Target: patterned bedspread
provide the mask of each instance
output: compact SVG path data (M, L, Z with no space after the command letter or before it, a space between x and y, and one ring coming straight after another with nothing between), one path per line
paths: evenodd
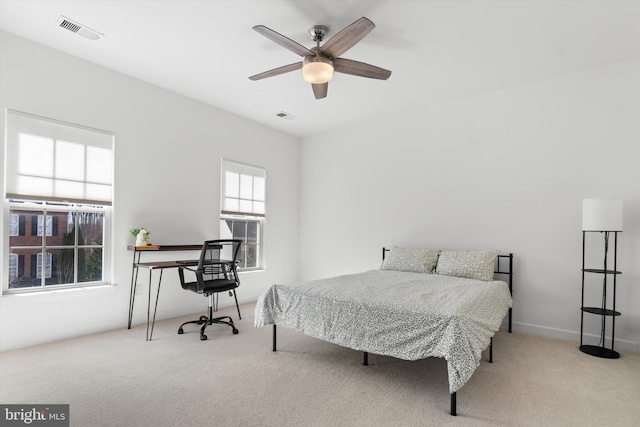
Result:
M479 365L482 351L487 348L512 303L508 285L500 280L487 282L441 275L384 270L373 270L365 272L290 285L273 285L260 296L255 307L255 326L277 325L290 328L314 337L356 350L408 360L414 360L430 357L442 357L447 361L450 393L456 392L465 384Z

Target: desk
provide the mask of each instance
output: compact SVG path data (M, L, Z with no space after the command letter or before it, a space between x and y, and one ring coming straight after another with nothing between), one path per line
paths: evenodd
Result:
M163 270L167 268L177 268L183 266L194 266L198 264L198 260L196 259L185 261L167 261L139 262L142 252L153 251L151 252L164 251L201 251L203 245L200 244L196 245L167 245L137 246L131 245L127 246L128 251L133 251L132 273L128 320L128 329L132 328L131 327L138 276L139 268L144 268L149 270L148 287L149 285L147 308L147 325L146 340L150 341L152 336L161 284L162 274ZM152 320L150 315L151 299L152 275L153 270L160 270L153 317Z

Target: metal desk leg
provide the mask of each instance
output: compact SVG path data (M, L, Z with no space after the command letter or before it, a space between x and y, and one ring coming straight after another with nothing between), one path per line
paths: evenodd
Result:
M153 269L149 269L148 292L148 302L147 319L146 340L148 341L150 340L149 335L150 315L150 308L151 294L152 274Z
M137 262L139 264L141 252L134 251L133 257L132 270L132 275L130 291L130 298L129 307L128 324L127 329L131 329L132 321L133 311L135 300L135 293L137 285L138 271ZM136 260L136 253L138 254L137 261Z
M148 340L151 340L153 332L155 321L160 290L162 277L164 269L161 269L159 278L157 291L156 296L154 311L153 317L151 325L151 330L149 335L148 336Z

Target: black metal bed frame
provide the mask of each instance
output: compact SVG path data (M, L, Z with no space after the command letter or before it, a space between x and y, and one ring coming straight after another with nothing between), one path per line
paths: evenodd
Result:
M513 297L513 253L509 253L507 254L498 254L494 274L506 275L508 278L508 284L510 293ZM453 417L457 415L457 392L455 392L450 394L450 413ZM273 342L273 352L277 352L277 325L273 324L273 334L272 338ZM508 332L512 334L512 308L509 308L508 315ZM493 337L491 337L489 347L489 363L493 363ZM368 352L363 352L363 365L368 367ZM508 263L508 270L504 272L501 268L501 260L507 260L504 262ZM390 249L383 247L382 250L382 258L384 262L386 252L390 251Z

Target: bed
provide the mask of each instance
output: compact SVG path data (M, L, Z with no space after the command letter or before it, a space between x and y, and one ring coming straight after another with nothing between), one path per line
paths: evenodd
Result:
M259 297L255 310L255 327L273 325L273 351L276 351L276 326L287 327L310 336L364 352L364 365L368 365L368 353L390 356L406 360L415 360L431 357L444 358L447 362L452 415L456 415L456 395L479 365L482 352L489 347L489 361L492 361L492 339L508 313L508 329L511 333L512 305L513 254L501 254L496 251L446 251L395 247L389 249L383 248L383 261L381 269L288 285L273 285ZM504 276L505 280L495 280L494 275Z

